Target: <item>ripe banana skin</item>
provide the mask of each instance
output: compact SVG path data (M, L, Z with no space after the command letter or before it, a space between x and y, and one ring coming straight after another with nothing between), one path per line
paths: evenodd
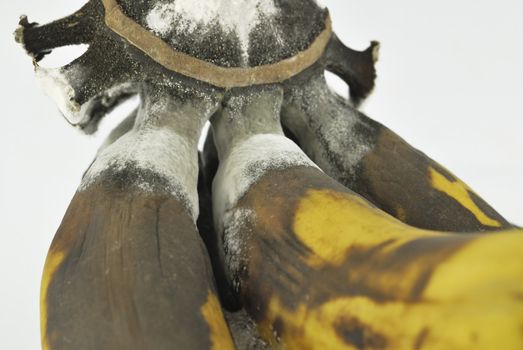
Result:
M198 233L195 222L198 213L196 192L197 164L197 140L201 126L217 107L217 98L196 95L180 97L171 91L167 93L161 86L143 90L142 97L144 101L136 116L132 116L112 134L85 175L81 186L73 199L49 250L43 274L41 294L42 349L108 350L117 349L234 349L232 339L220 306L207 253Z
M523 345L523 238L523 230L507 230L494 235L474 234L462 235L424 230L406 225L380 210L318 169L293 142L284 137L279 124L280 89L268 89L260 94L241 90L232 96L222 112L212 119L221 164L213 184L214 216L230 284L234 287L248 313L255 319L264 338L272 347L286 349L522 349Z
M514 227L459 179L443 167L410 145L386 127L370 119L352 107L350 103L330 90L325 81L322 67L317 67L287 83L282 111L282 123L293 135L306 154L325 172L391 215L410 225L431 230L468 232L501 230Z

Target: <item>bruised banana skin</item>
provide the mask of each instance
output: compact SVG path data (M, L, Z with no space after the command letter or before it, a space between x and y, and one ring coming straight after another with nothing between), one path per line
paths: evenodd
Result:
M121 125L99 152L96 159L86 173L79 189L72 201L52 244L46 260L41 287L41 324L43 349L97 349L234 349L232 339L218 299L206 250L199 236L195 223L199 210L195 207L197 167L197 141L201 125L218 106L215 98L200 96L180 98L156 87L142 91L143 102L136 116L132 116Z
M223 260L228 270L228 277L247 311L256 321L265 340L274 348L292 349L521 349L523 345L523 262L520 258L523 247L523 230L505 231L495 235L472 234L462 235L424 230L408 226L378 209L316 168L292 142L284 137L277 122L278 114L268 115L267 111L276 110L268 101L278 102L274 91L272 97L244 95L232 100L212 122L220 158L220 166L214 182L213 194L216 225L223 250ZM257 130L261 117L265 117L264 130ZM239 110L243 117L234 119Z
M500 230L514 228L512 225L460 180L443 167L410 145L389 129L359 112L347 101L330 90L325 81L322 71L316 69L289 82L286 87L282 113L282 122L291 132L307 155L329 175L391 215L410 225L430 230L468 232Z

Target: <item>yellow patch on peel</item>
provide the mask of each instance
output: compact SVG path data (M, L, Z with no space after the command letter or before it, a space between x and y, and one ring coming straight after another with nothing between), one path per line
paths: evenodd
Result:
M234 350L234 346L231 335L228 328L222 312L221 306L219 301L215 294L211 291L209 291L206 303L202 306L200 311L209 327L212 346L211 350Z
M317 349L343 349L347 348L343 343L340 338L336 336L334 328L330 318L326 315L319 315L318 312L309 309L304 305L299 305L296 310L288 310L278 298L272 298L268 309L270 321L264 323L260 328L260 333L264 339L272 346L278 349L281 344L281 348L288 350ZM283 322L283 334L277 336L271 326L276 318ZM318 318L322 319L322 322L318 322Z
M405 222L406 222L407 218L407 214L405 209L403 207L399 206L396 209L396 216L400 221Z
M45 262L44 269L41 282L40 301L40 314L41 336L41 342L43 350L48 350L50 349L48 341L47 332L47 322L48 316L47 303L48 289L54 275L64 260L66 254L60 251L56 252L51 249L48 254Z
M293 228L295 235L313 252L308 259L308 263L312 266L318 267L327 264L339 265L344 262L348 250L353 246L373 246L392 239L396 241L387 249L392 249L412 239L437 235L437 233L418 229L408 226L396 220L387 214L371 206L364 200L356 195L328 190L309 190L299 203L294 219Z
M465 298L477 298L486 302L499 300L500 295L523 295L523 259L521 258L523 250L523 230L504 231L494 235L480 235L448 259L442 262L434 272L423 294L426 299L439 301L450 300L461 300Z
M432 167L429 167L429 174L432 186L439 191L444 193L454 199L465 208L473 214L480 223L486 226L496 227L500 227L503 225L496 220L492 219L481 210L472 199L470 195L471 189L466 184L459 180L451 181L449 179Z
M411 348L444 349L523 349L523 333L520 328L523 323L523 261L519 258L523 249L523 230L514 230L492 235L468 235L466 240L470 241L454 254L440 263L433 273L419 301L391 300L387 302L377 302L366 296L336 296L322 304L315 304L307 299L301 301L296 308L290 309L278 296L273 296L268 303L266 317L259 325L260 332L267 342L280 344L283 349L339 349L376 348L407 349ZM305 261L312 266L337 265L344 262L351 247L359 246L373 247L392 239L397 240L385 249L392 250L409 241L425 237L448 237L449 245L465 236L422 230L405 225L373 207L356 195L326 190L309 190L297 206L293 227L294 235L311 250ZM409 278L408 274L384 280L382 275L375 276L381 286L396 286ZM273 326L277 321L282 332L275 337ZM317 288L312 284L303 288Z
M376 302L366 297L357 296L337 298L316 306L301 304L294 310L289 309L277 297L273 297L269 304L267 318L262 327L273 324L275 320L281 321L283 333L274 338L275 334L271 328L259 330L265 340L272 344L279 344L281 348L289 350L318 349L356 349L360 348L377 349L413 349L418 345L424 349L444 350L451 349L521 349L523 345L523 333L519 332L523 319L523 304L506 296L495 303L486 303L480 299L469 299L443 303ZM422 340L419 336L425 333Z

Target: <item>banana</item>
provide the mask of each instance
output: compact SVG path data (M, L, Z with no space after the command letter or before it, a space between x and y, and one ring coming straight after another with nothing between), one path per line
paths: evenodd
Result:
M211 118L220 164L213 185L213 208L223 264L226 268L228 281L251 317L255 320L264 339L275 348L294 349L523 349L523 241L523 230L506 230L495 235L473 234L463 235L425 230L409 226L387 214L325 174L291 141L284 136L279 119L283 93L280 87L265 87L262 91L247 89L231 91L222 111Z
M318 66L304 74L289 81L285 87L285 97L282 110L282 123L291 132L307 155L326 173L390 214L410 225L431 230L468 232L501 230L515 228L464 183L443 167L410 145L386 127L370 119L352 107L350 103L330 90L325 81L322 67Z
M202 125L219 106L219 99L214 91L200 91L192 88L176 89L169 87L147 85L142 90L142 106L111 135L86 173L53 241L46 260L41 287L41 324L43 349L141 349L233 349L234 345L219 302L207 253L196 227L198 212L197 175L197 142Z

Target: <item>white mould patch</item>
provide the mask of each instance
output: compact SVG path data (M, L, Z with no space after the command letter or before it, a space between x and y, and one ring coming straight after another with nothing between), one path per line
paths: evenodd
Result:
M101 150L97 157L84 176L79 190L83 191L96 182L100 175L108 169L117 170L123 170L130 166L154 172L169 182L169 188L174 196L187 203L194 219L198 217L198 196L196 190L198 169L196 147L188 138L166 128L150 127L143 127L139 129L134 129L123 135L108 147ZM146 192L151 191L151 185L145 181L137 186Z
M198 27L205 28L212 24L217 23L226 32L234 32L239 39L243 54L245 60L248 58L249 38L252 31L260 22L263 18L271 18L275 16L278 10L273 0L203 0L199 1L191 0L176 0L167 2L160 2L156 4L146 17L146 23L149 28L158 34L163 35L167 35L175 29L182 32L194 32Z
M228 269L229 277L232 281L236 280L238 275L241 270L243 263L243 258L245 255L245 248L249 233L245 231L245 227L247 227L249 222L253 222L255 218L255 214L252 210L241 208L236 208L225 213L223 219L225 229L223 233L223 249L225 257L225 263Z
M266 342L261 339L256 323L254 321L244 309L240 310L232 313L224 310L224 315L226 319L237 347L237 349L262 350L272 350Z
M283 120L300 139L308 154L312 155L318 165L328 173L346 177L355 175L356 166L372 149L372 145L361 132L357 131L356 126L367 127L362 122L357 110L353 108L349 101L330 89L322 74L312 78L309 83L294 87L289 91L284 106ZM339 160L340 164L333 164L330 159L334 158ZM342 165L342 169L335 168Z
M69 75L64 73L62 69L58 68L44 68L36 65L35 71L37 82L47 95L54 101L61 112L70 123L74 125L81 124L83 121L84 115L80 105L74 100L75 96L75 92L70 83L70 79Z
M327 7L326 6L323 0L315 0L316 5L321 8L323 9Z
M213 184L214 211L216 222L216 226L219 232L224 228L222 219L226 211L234 207L241 198L249 189L254 184L264 175L271 170L284 169L299 166L306 166L317 167L303 152L296 144L282 135L272 134L258 134L243 141L234 147L221 164Z

